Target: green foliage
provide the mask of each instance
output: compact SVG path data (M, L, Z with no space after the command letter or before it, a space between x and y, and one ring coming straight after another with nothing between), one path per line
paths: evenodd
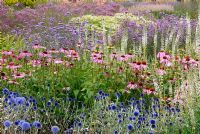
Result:
M37 4L41 4L46 3L49 1L47 0L4 0L5 5L11 6L17 4L17 3L21 3L26 6L33 7Z
M174 6L174 14L180 16L186 16L187 12L189 16L193 19L199 18L198 17L198 2L194 1L195 2L189 2L179 3Z
M11 50L9 49L15 50L19 50L23 47L25 46L24 39L23 41L22 37L17 37L9 35L3 35L1 32L0 34L0 51L3 50Z

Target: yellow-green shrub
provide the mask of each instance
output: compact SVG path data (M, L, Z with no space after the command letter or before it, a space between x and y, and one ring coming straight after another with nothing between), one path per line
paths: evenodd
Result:
M4 0L4 3L9 6L13 5L17 3L21 3L25 5L26 6L32 7L37 4L40 3L46 3L49 1L47 0Z
M88 23L93 25L94 29L100 32L103 30L102 24L103 20L105 25L105 30L110 32L111 34L115 32L117 27L119 27L122 23L123 22L127 20L132 21L136 21L137 24L144 23L145 20L145 23L151 23L151 21L149 21L141 17L139 19L137 16L130 14L120 13L118 13L113 16L101 16L87 15L80 17L76 17L71 19L70 21L72 22L76 22L80 21L81 22L88 21ZM90 28L89 26L88 28Z

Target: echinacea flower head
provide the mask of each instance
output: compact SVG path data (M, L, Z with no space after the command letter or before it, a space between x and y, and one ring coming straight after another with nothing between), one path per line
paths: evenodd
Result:
M57 134L60 130L61 129L57 126L53 126L52 125L51 130L53 134Z
M16 73L18 74L14 74L13 76L15 79L24 78L26 74L24 73Z
M34 127L38 129L41 129L42 127L42 126L41 122L37 121L34 121L33 124Z
M7 121L4 121L4 127L8 129L12 124L13 123L9 120L5 120Z
M44 47L38 44L36 44L31 47L34 49L46 49L46 47Z
M135 89L139 86L134 82L132 81L128 83L127 88L130 89Z

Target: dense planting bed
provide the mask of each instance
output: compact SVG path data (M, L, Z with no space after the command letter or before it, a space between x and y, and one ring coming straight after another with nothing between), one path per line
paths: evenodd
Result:
M108 134L112 133L117 134L133 133L138 134L162 134L166 133L181 134L197 134L200 130L200 87L200 67L199 63L200 53L200 14L198 18L189 12L180 17L177 12L177 3L163 3L160 7L166 7L165 11L161 12L158 3L113 3L115 2L102 5L97 5L93 3L89 3L76 6L74 5L61 5L57 3L39 4L34 3L30 8L20 4L10 6L0 5L0 47L1 51L0 56L1 87L0 102L0 133L12 134L29 133L43 134L54 133L65 133L70 134L74 133L89 134L97 133ZM150 10L133 10L136 5L147 8L153 8Z

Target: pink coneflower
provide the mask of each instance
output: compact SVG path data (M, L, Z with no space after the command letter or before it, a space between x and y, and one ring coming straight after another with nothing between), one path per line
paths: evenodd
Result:
M31 47L34 49L46 49L46 47L44 47L38 44L36 44Z
M47 52L51 53L59 53L59 51L54 48L53 48Z
M162 58L167 54L163 51L161 51L157 54L157 58L161 59Z
M121 67L118 68L118 73L123 73L124 71L125 70Z
M65 62L63 60L59 59L54 59L54 63L57 64L63 64Z
M41 61L39 60L34 60L30 61L32 62L32 64L33 67L40 66L41 66Z
M25 73L16 73L18 74L14 74L13 77L16 79L20 78L24 78L25 77Z
M117 58L117 60L122 61L128 61L129 58L125 55L121 55L120 57L120 54Z
M117 59L118 56L115 52L110 55L111 59Z
M18 57L22 58L27 57L32 57L32 54L31 53L27 51L24 51L20 53Z
M181 60L181 64L182 64L185 70L188 70L191 66L193 68L198 66L198 60L195 60L191 58L188 56L187 56Z
M139 86L137 84L132 81L128 83L127 88L130 89L135 89Z
M103 53L97 52L93 52L92 55L92 59L101 58L103 57Z
M8 83L11 84L18 84L16 85L20 84L15 80L9 80Z
M157 74L161 76L166 74L167 72L163 69L159 69L155 72L157 72Z
M51 54L46 51L39 53L39 56L43 58L50 58L51 56Z
M15 65L15 63L14 62L10 62L9 65L6 66L7 69L17 69L22 67L22 65Z
M124 55L129 59L130 59L134 57L133 54L129 53Z
M154 88L149 88L147 87L143 89L143 92L146 94L156 94L156 92Z
M143 69L143 70L147 68L147 62L146 61L142 61L141 64L141 69Z
M65 48L61 48L60 51L62 53L67 53L69 51Z
M133 61L135 62L129 63L129 64L133 70L141 71L142 70L146 69L148 67L146 62L145 61L141 62L139 62L141 61L137 62Z
M103 58L97 58L93 59L94 64L95 63L102 64L104 63Z
M171 55L168 55L170 54L163 52L165 51L162 51L157 54L157 58L159 58L161 64L163 64L167 66L171 66L172 64L171 59L172 59Z
M80 60L80 58L78 52L74 52L72 55L72 60Z
M2 51L2 55L12 56L14 53L14 51Z

